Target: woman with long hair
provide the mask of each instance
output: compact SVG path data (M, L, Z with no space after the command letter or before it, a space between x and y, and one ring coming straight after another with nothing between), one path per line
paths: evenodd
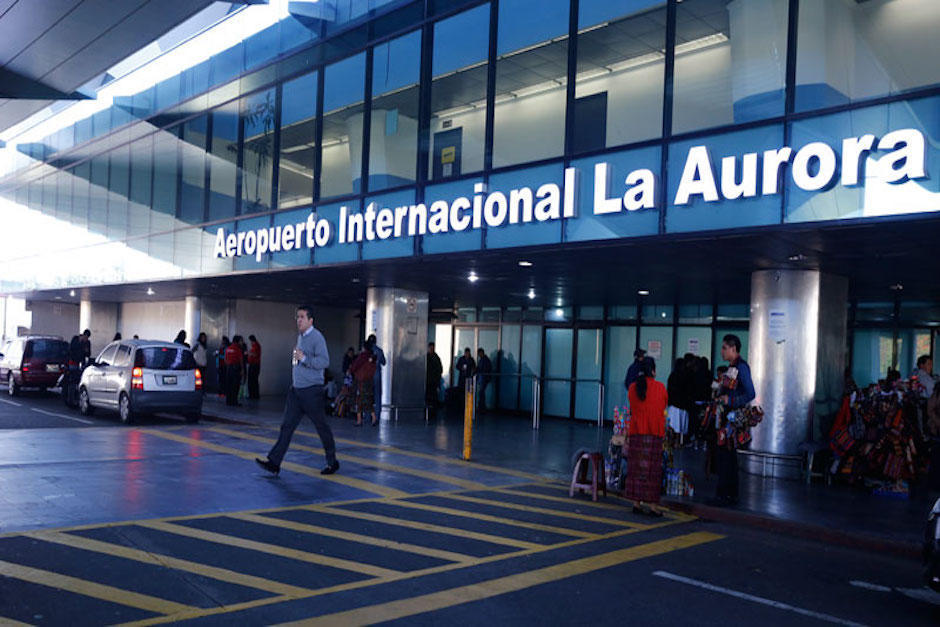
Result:
M624 496L634 502L634 512L660 516L662 512L653 506L659 503L662 486L662 455L668 398L665 385L655 380L655 361L647 356L641 363L639 377L629 386L628 393L631 415L630 430L626 444L628 469L624 489Z

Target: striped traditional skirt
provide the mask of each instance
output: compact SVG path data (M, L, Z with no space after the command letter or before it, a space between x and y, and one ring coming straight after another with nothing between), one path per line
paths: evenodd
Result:
M627 452L627 472L624 485L624 497L634 501L642 501L648 503L659 503L662 490L662 460L663 440L660 436L646 435L630 435L626 444Z

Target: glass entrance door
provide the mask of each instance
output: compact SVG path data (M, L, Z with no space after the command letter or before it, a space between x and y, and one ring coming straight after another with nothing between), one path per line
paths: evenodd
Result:
M574 330L569 328L545 328L544 355L543 413L550 416L569 417L571 413L571 387L574 341Z

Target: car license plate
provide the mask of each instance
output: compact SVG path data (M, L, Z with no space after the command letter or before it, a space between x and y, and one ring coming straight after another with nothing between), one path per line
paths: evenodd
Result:
M57 364L47 364L46 369L49 372L59 372L61 367Z
M175 376L163 376L163 383L169 385L173 385L177 384L177 377Z

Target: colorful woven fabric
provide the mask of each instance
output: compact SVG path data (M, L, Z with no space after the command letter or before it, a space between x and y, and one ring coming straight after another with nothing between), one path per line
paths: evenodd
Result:
M627 453L627 473L624 485L624 496L634 501L641 501L647 503L659 503L662 490L662 460L663 438L651 435L631 435L626 443Z

